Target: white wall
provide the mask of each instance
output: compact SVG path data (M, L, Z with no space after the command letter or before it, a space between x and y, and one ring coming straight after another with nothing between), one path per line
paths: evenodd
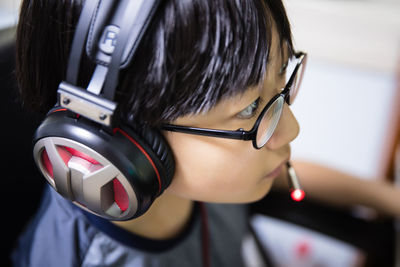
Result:
M400 1L367 0L362 1L302 0L284 0L292 24L296 47L309 52L309 62L301 93L292 108L301 125L301 134L293 144L293 157L319 162L366 178L380 175L382 171L382 162L385 158L384 149L387 141L393 107L400 104L400 100L394 98L397 89L395 74L400 62Z

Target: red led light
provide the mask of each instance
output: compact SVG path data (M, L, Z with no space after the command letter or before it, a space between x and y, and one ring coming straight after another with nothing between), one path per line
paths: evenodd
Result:
M298 202L303 200L305 196L305 192L301 189L296 189L291 192L291 196L294 201L298 201Z

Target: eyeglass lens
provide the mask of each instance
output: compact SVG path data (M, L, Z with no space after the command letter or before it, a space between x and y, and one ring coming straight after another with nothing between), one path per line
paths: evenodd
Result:
M257 130L256 139L256 144L258 148L260 148L264 146L268 141L272 135L279 121L283 108L284 104L284 100L283 96L279 96L268 109L264 114L260 122L259 126Z
M285 100L283 96L279 96L268 109L264 114L260 122L259 126L257 130L256 138L256 142L257 148L263 147L269 140L273 134L279 122L283 109ZM302 78L304 69L304 64L300 64L295 76L289 92L289 104L291 105L294 101L298 93ZM295 64L289 64L288 71L287 73L292 73L297 64L295 62L291 62ZM289 79L290 77L286 78Z

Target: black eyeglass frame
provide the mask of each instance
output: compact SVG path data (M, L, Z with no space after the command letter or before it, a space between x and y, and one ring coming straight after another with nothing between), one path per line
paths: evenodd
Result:
M283 90L272 98L266 105L261 112L251 130L247 131L241 128L235 131L229 130L220 130L214 129L193 127L169 124L165 124L161 125L161 129L164 130L183 133L214 137L241 140L247 141L252 140L253 146L254 148L259 149L265 145L258 147L256 138L258 129L262 119L264 115L275 101L282 96L285 102L290 106L290 93L294 81L298 71L301 65L306 62L307 53L303 52L298 52L294 54L295 58L299 60L295 67L295 68ZM302 77L299 77L301 83Z

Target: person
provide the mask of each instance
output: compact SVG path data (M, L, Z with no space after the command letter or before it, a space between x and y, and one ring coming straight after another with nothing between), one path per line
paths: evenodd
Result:
M241 266L243 262L241 255L242 240L247 231L247 204L260 200L268 193L273 185L285 177L286 164L290 159L290 143L299 134L299 126L289 106L295 99L306 61L306 53L296 51L293 45L290 25L281 0L248 0L244 1L224 0L161 1L142 39L129 66L121 72L116 94L121 118L133 127L149 127L160 130L172 150L175 162L175 172L171 183L142 216L128 221L109 221L81 210L50 188L45 190L41 207L22 236L12 256L15 266ZM43 112L50 110L57 101L57 87L64 80L74 32L84 1L23 0L17 33L17 79L25 105ZM304 185L320 199L307 177L316 177L326 169L304 164L294 164ZM93 70L93 61L84 57L79 78L82 84L87 83ZM248 134L253 130L257 133L247 140L240 140L213 135L209 130L217 132ZM293 72L286 71L290 65L298 66Z

